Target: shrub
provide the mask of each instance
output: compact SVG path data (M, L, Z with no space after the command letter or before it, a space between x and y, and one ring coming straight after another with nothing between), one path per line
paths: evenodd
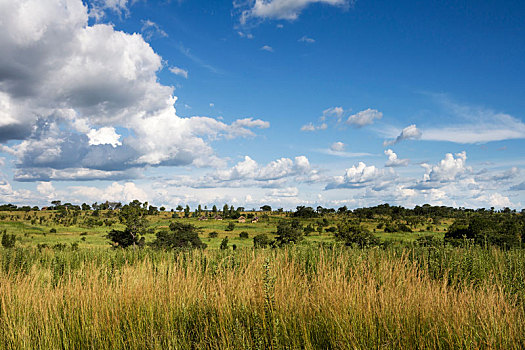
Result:
M226 237L221 241L220 248L221 250L225 250L228 249L228 237Z
M260 234L253 237L254 247L257 248L266 248L269 244L270 246L271 241L266 234Z
M303 239L303 228L301 224L298 219L294 219L290 221L280 221L277 226L276 236L276 243L278 246L282 246L286 244L293 243L297 243Z
M233 231L235 227L235 223L233 222L229 222L225 230L226 231Z
M244 231L242 231L239 235L239 236L241 239L245 239L249 238L249 236L248 232Z
M208 234L209 239L210 238L214 238L218 237L218 232L214 231L210 232Z
M335 234L336 239L343 241L345 245L349 246L356 245L361 248L372 246L379 245L379 239L360 225L350 224L341 224L338 228L338 230Z
M206 244L202 242L198 236L198 233L202 231L194 225L177 222L172 222L169 227L171 231L161 231L156 233L156 240L150 244L152 247L160 249L192 248L206 248Z
M49 232L52 233L56 233L57 232L56 228L51 228Z
M4 230L1 240L1 243L4 248L12 248L15 246L16 242L16 236L13 234L8 234L6 230Z

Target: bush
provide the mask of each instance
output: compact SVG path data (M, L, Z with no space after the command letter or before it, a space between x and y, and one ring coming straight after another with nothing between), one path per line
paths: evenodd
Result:
M51 228L49 232L51 233L55 233L58 231L54 228Z
M11 248L15 247L16 241L16 236L13 234L8 234L6 230L4 230L1 240L1 243L4 248Z
M226 237L221 241L220 248L221 250L225 250L228 249L228 237Z
M208 234L209 239L210 238L214 238L218 237L218 232L214 231L210 232Z
M254 247L257 248L265 248L272 243L271 242L271 241L266 234L260 234L253 237Z
M298 219L294 219L290 221L280 221L277 226L276 235L277 233L276 241L276 245L281 246L291 243L297 243L303 239L303 228L301 224Z
M338 227L338 230L335 234L336 239L343 241L345 245L349 246L356 245L361 248L379 245L379 239L374 235L361 226L353 224L343 224Z
M248 239L249 237L249 236L248 232L244 231L242 231L239 235L240 238L243 239Z
M202 242L198 236L198 233L202 231L194 225L177 222L173 222L169 225L170 231L161 231L156 233L156 240L150 244L152 247L160 249L172 249L181 248L185 249L190 248L199 248L203 249L206 248L206 244Z
M226 231L233 231L235 227L235 223L233 222L229 222L225 230Z

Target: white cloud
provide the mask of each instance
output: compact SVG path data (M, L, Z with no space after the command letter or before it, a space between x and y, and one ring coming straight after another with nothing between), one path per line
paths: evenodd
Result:
M117 179L130 174L129 169L149 166L175 166L179 165L216 166L225 163L214 154L210 141L219 138L249 137L255 135L251 128L265 127L265 121L253 120L249 124L244 118L236 124L229 125L212 118L202 117L182 118L177 116L174 104L173 88L159 83L157 73L162 67L162 59L139 34L129 34L115 30L113 26L104 24L89 25L87 9L80 0L69 0L62 2L55 0L23 0L14 2L0 2L0 68L0 142L19 140L9 146L3 146L1 150L15 156L17 169L15 179L26 181L40 181L52 179L75 179L64 172L67 168L80 179L102 178ZM128 2L124 1L97 2L99 8L124 9ZM119 137L115 131L116 126L126 131L125 137Z
M297 197L299 193L299 190L295 187L286 187L288 188L277 189L273 189L269 194L269 196L276 197Z
M436 181L438 182L451 181L455 180L461 175L471 171L471 168L466 166L466 162L467 156L465 151L454 155L450 153L446 154L444 159L443 159L437 164L433 166L426 164L421 164L427 171L424 177L424 181Z
M355 114L348 117L346 124L358 127L361 127L372 124L374 120L382 118L383 114L377 110L368 108L368 109L359 112Z
M261 47L261 51L262 50L270 52L274 52L274 50L271 46L267 45L265 45Z
M141 32L143 36L146 40L150 40L153 36L168 37L168 34L163 30L162 30L158 24L150 20L144 20L142 21L143 25L141 29Z
M342 176L335 176L331 182L327 184L326 189L345 188L361 188L369 186L373 188L379 189L390 183L394 176L394 172L390 169L386 171L383 169L379 169L374 166L367 166L364 162L360 162L356 165L353 165L352 167L345 170L345 174Z
M328 126L326 123L323 123L319 125L314 125L313 123L310 123L303 125L300 130L303 131L307 132L311 132L319 130L326 130Z
M415 140L420 139L422 135L421 131L417 128L415 124L412 124L402 130L400 134L393 140L388 141L384 141L383 145L386 147L387 146L393 145L398 143L404 140L412 139Z
M388 160L385 165L387 167L401 167L406 166L410 163L409 159L399 159L396 153L395 153L390 149L388 149L383 152L388 156Z
M246 7L246 3L248 5L248 9L242 10L240 20L241 24L246 24L247 21L253 18L268 19L275 19L296 20L303 9L312 4L317 3L343 7L349 5L349 0L256 0L246 2L234 1L234 7Z
M123 145L119 140L121 136L115 132L115 128L111 127L103 127L97 130L93 129L87 134L89 141L89 145L101 145L108 144L115 148L115 147Z
M188 77L188 71L184 69L177 67L174 66L169 68L170 72L174 73L173 74L181 76L187 79Z
M311 43L315 43L315 39L305 36L301 37L298 41L300 42Z
M69 189L71 193L70 196L81 198L85 201L97 201L101 202L105 201L124 202L130 202L136 199L140 201L148 201L151 197L145 191L130 181L122 184L114 182L106 188L100 188L89 186L71 186Z
M339 142L335 142L331 145L330 149L335 152L341 152L345 150L345 144L343 142L337 141Z

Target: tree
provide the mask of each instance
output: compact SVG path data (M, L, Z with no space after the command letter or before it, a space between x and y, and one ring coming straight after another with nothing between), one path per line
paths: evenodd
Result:
M213 205L212 210L212 211L215 215L217 213L217 209L216 205Z
M227 236L221 241L220 248L221 250L225 250L228 249L228 241L229 241Z
M151 243L152 247L160 249L188 249L199 248L203 249L206 248L206 244L202 242L198 236L201 230L192 224L187 224L179 222L172 222L169 227L170 231L163 231L157 232L155 241Z
M113 242L115 246L126 247L133 245L134 247L138 244L142 246L144 242L144 238L139 237L144 234L146 230L147 222L144 216L144 209L141 208L141 203L137 200L135 200L124 206L121 211L119 217L120 221L126 226L125 230L113 230L108 233L107 237Z
M265 248L272 243L271 242L271 241L266 234L260 234L253 237L254 247L257 248Z
M361 248L377 245L379 244L379 239L374 235L360 225L358 225L347 223L343 223L338 226L338 230L335 234L335 238L344 242L348 246L355 244Z
M261 210L267 212L265 211L270 211L272 210L271 206L267 205L264 205L260 207Z
M181 207L183 206L179 204L176 208L177 211L180 212L185 208Z
M295 220L287 221L283 220L278 223L276 233L277 234L276 241L277 245L282 246L286 244L293 243L297 243L303 239L303 228L301 223L297 219L293 219Z
M15 247L16 240L16 236L13 234L8 234L6 229L5 231L4 229L3 234L1 239L1 243L4 248L11 248Z
M233 222L229 222L226 229L224 230L227 231L233 231L235 228L235 223Z

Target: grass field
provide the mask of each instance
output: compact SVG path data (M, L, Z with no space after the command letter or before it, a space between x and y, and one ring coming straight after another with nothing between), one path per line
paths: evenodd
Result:
M53 211L29 212L0 212L0 232L5 229L8 233L17 235L17 246L28 247L44 244L51 246L58 244L70 245L74 243L78 243L79 248L111 248L105 236L113 228L120 229L124 228L114 216L107 219L114 223L110 226L87 226L82 223L89 214L81 213L76 224L65 225L53 222L52 218L59 214ZM253 246L253 236L260 234L267 234L272 238L277 222L285 217L275 214L257 223L239 223L235 220L216 220L212 219L201 221L195 218L179 219L172 219L172 212L161 212L157 215L148 216L149 227L155 231L166 229L173 220L181 220L186 223L190 223L202 229L202 233L199 235L203 242L207 244L210 249L218 248L223 238L228 237L230 246L235 245L240 248ZM376 228L377 220L364 220L362 225L373 232L383 241L402 242L412 242L418 237L431 234L438 238L443 238L444 232L451 222L445 222L438 227L439 231L427 230L428 225L422 225L414 229L413 233L400 232L386 233ZM329 232L313 232L304 238L306 243L327 242L334 242L333 234ZM319 219L301 219L302 225L315 224ZM225 231L229 222L235 222L235 231ZM244 231L249 233L249 239L239 239L239 233ZM145 234L146 241L151 242L154 238L154 233ZM207 236L211 232L217 232L218 236L214 239ZM330 222L330 226L336 226L338 221L335 217ZM39 223L39 218L45 218L44 224ZM104 218L105 212L100 216Z
M149 250L95 250L63 251L24 249L0 250L0 344L7 349L247 349L346 349L351 348L420 349L425 348L468 349L491 348L519 349L525 347L525 315L524 306L525 256L522 250L510 251L449 248L377 249L322 248L310 245L283 249L239 249L235 251L210 250L172 253Z

